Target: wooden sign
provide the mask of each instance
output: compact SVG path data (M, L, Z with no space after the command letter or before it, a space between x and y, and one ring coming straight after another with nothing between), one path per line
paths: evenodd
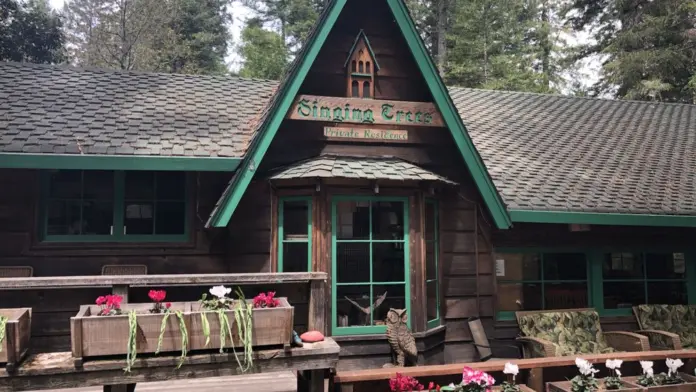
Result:
M408 140L408 131L404 130L389 130L354 127L324 127L324 136L328 139L337 139L361 141L399 142L403 142Z
M287 116L290 119L301 120L320 121L338 123L377 124L411 126L423 126L440 127L444 126L442 118L433 103L419 102L391 101L354 98L327 97L300 95Z

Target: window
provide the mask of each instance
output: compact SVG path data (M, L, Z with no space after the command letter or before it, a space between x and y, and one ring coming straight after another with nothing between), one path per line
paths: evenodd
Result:
M438 213L437 202L433 200L426 200L425 209L424 241L426 250L425 254L426 276L426 305L427 325L428 329L433 328L440 325L440 303L438 277L439 271L439 238Z
M684 253L604 253L602 258L603 308L609 313L623 313L615 310L630 311L631 307L640 304L687 304L686 260Z
M363 97L366 98L370 98L371 96L371 90L370 83L369 81L365 81L364 83L363 81Z
M498 280L498 304L499 318L512 319L516 310L534 310L576 308L588 307L588 294L587 261L585 254L579 253L498 253L495 258L496 268L496 273Z
M151 172L143 171L131 172L60 170L46 173L44 177L44 201L42 205L42 239L46 241L79 242L150 241L185 241L187 237L187 214L186 175L182 172Z
M278 216L278 272L306 272L311 271L312 229L312 222L311 199L308 197L296 197L292 198L283 198L279 199Z
M643 304L688 304L696 302L696 286L692 283L696 278L693 255L685 253L658 251L639 252L629 251L608 252L603 250L572 253L520 252L498 251L495 260L498 285L498 319L514 319L514 311L587 307L595 307L601 315L630 315L632 306Z
M334 335L364 334L385 333L385 320L389 308L410 310L410 293L408 267L409 256L408 221L407 198L353 197L336 197L332 203L332 302L333 306L332 323Z
M358 81L354 80L353 82L352 80L352 97L356 98L361 96L360 95L359 88L360 86Z

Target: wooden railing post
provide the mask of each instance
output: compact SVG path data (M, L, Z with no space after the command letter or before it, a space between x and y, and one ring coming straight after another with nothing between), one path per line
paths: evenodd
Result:
M112 294L121 296L122 298L122 303L125 304L129 303L129 285L122 285L116 284L112 286Z
M310 280L310 294L309 311L308 330L313 330L318 331L325 335L328 333L328 327L326 311L327 297L327 280L323 279Z

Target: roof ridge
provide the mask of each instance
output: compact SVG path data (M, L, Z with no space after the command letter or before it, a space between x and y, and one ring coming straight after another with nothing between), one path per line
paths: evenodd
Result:
M0 67L5 66L12 66L29 68L52 69L80 72L87 72L109 74L134 75L144 75L163 76L175 78L194 79L236 79L248 81L278 84L277 80L254 78L249 78L243 77L229 73L223 74L194 74L172 73L137 70L126 70L103 68L92 66L77 66L70 64L44 64L24 62L6 61L0 61Z
M510 94L523 95L540 96L560 98L594 101L614 102L623 103L633 103L653 105L671 105L691 107L696 106L696 104L692 104L676 102L667 102L645 101L629 99L618 99L598 97L565 95L553 93L545 93L509 90L500 90L477 88L458 86L447 86L448 90L464 90L478 92L488 92L502 94Z

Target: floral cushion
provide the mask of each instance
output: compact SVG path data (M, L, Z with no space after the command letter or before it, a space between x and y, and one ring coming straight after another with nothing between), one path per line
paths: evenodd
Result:
M526 314L519 317L519 326L523 335L543 339L552 342L558 356L567 356L581 354L609 353L616 351L608 345L601 329L599 316L596 311L590 310L583 311L566 311L535 313Z
M684 348L696 348L696 306L682 305L639 305L636 312L641 329L658 330L671 332L679 335Z

